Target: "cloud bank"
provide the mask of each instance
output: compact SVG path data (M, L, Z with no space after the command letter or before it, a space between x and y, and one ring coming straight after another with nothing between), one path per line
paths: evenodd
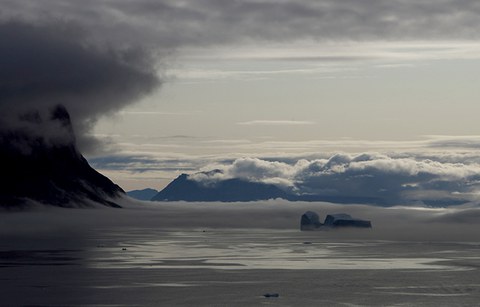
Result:
M383 208L360 205L341 205L322 202L299 202L295 203L279 200L248 203L193 203L177 202L171 203L143 202L124 199L121 203L123 210L109 210L105 208L98 208L94 210L81 210L72 215L70 211L57 208L44 208L3 216L0 231L5 238L13 238L4 242L25 243L28 249L51 237L75 248L84 241L75 239L86 238L91 242L91 230L103 232L110 229L114 232L118 229L135 229L140 231L150 229L163 230L198 231L216 229L243 229L247 230L276 229L300 232L299 242L306 241L302 236L332 239L347 239L351 238L376 240L437 241L479 241L478 222L480 215L480 207L463 207L437 208L399 207ZM335 231L307 233L299 231L300 217L307 210L316 211L323 220L326 214L345 212L357 217L372 220L373 228L367 231Z
M420 39L467 39L478 38L479 34L472 25L480 23L480 8L477 2L472 0L447 0L439 2L432 0L417 1L411 0L399 0L387 1L369 0L360 2L353 0L342 1L328 0L315 1L311 0L291 0L281 1L259 0L226 1L212 0L189 0L183 1L161 0L140 0L98 1L88 0L83 2L50 0L40 2L33 0L4 0L3 15L18 15L24 18L38 19L39 15L48 18L55 16L66 16L75 21L82 20L85 24L96 27L99 33L111 33L113 39L120 39L135 34L134 40L139 41L149 40L170 46L197 46L228 43L241 40L261 40L280 41L309 38L326 40L339 39L349 40ZM115 33L115 29L124 30L125 34Z
M213 165L204 169L217 169L221 172L201 172L190 176L191 179L210 185L223 180L237 178L252 182L257 182L273 184L291 193L314 199L319 195L328 199L357 199L361 202L368 200L375 204L386 205L422 204L443 206L464 203L478 200L480 189L480 165L476 162L459 161L455 162L442 161L412 156L392 156L375 153L366 153L362 154L336 154L326 159L301 160L286 162L253 158L244 158L236 159L233 163Z

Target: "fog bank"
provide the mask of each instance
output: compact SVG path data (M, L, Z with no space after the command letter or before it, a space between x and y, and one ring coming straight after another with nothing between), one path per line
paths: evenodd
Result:
M480 215L480 208L476 207L461 206L447 208L397 207L383 208L365 205L341 205L319 202L312 203L275 200L246 203L188 203L182 202L168 203L154 202L150 203L124 199L121 203L123 209L98 208L92 209L70 209L38 207L29 211L7 213L2 211L2 223L0 227L0 233L4 238L37 237L41 238L52 235L69 240L80 238L85 234L89 234L128 228L141 233L143 228L163 230L206 231L210 229L250 229L254 232L264 229L272 229L299 232L300 217L306 210L316 211L322 220L327 214L338 213L347 213L357 218L372 220L372 230L356 229L344 229L312 232L305 235L328 239L406 240L417 241L479 241L478 222Z

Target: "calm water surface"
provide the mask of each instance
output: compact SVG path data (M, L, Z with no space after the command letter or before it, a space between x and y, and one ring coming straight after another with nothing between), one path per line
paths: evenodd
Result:
M351 239L348 235L325 232L309 232L257 229L194 229L188 230L141 228L93 229L79 237L50 236L34 242L22 237L2 241L0 248L0 295L3 306L261 306L265 305L284 306L318 305L347 306L471 306L480 302L480 242L436 242ZM265 298L266 293L275 294L279 297Z

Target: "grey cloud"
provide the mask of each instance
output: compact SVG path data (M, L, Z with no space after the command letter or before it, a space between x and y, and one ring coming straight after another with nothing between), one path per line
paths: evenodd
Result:
M179 5L172 2L164 2L160 5L152 5L152 1L142 1L143 9L137 3L125 2L122 8L126 13L143 14L147 9L156 17L166 18L172 26L187 29L186 33L195 33L198 41L205 42L214 40L218 43L240 38L279 41L299 38L328 40L345 39L361 40L449 38L453 39L479 37L471 26L479 21L478 13L480 9L475 1L444 1L440 3L436 1L380 1L372 0L359 2L354 0L346 1L284 1L280 2L264 1L229 1L208 0L204 1L187 1ZM180 17L180 22L172 20L176 17Z
M476 27L480 21L480 8L477 2L472 0L448 0L444 1L426 0L422 1L406 0L383 1L375 0L358 1L354 0L341 1L329 0L274 1L260 0L227 1L215 0L160 1L155 0L84 1L80 2L51 0L43 1L7 1L3 15L16 14L26 18L37 19L41 16L48 18L55 16L66 16L70 19L77 20L96 28L99 33L108 33L111 40L121 40L127 36L136 41L149 41L157 46L170 47L190 46L194 47L243 41L261 41L282 42L300 39L331 40L382 40L475 39L479 37Z
M191 172L197 170L210 162L201 159L173 158L163 158L151 156L131 155L123 154L125 155L105 156L90 158L89 162L95 169L102 170L122 170L134 173L153 172L151 171Z
M475 149L479 149L480 147L480 139L477 137L459 137L455 138L453 137L451 138L445 138L438 140L430 141L432 142L428 145L433 148L458 148Z
M459 1L449 0L440 2L431 0L422 1L404 0L385 1L369 0L360 2L355 0L341 1L330 0L318 1L230 1L212 0L190 1L153 1L120 1L117 8L126 15L148 17L161 27L161 33L172 33L164 29L177 30L175 36L169 35L171 42L179 44L185 43L197 45L201 44L230 42L238 39L280 41L295 39L319 39L324 40L349 39L353 40L414 39L454 39L478 37L478 33L472 25L478 24L480 20L480 8L475 1Z

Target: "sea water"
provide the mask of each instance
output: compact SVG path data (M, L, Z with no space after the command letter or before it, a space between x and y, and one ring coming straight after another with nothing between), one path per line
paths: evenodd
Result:
M293 203L273 201L243 204L185 203L124 204L124 209L58 209L46 208L17 213L0 213L0 306L281 306L476 306L480 300L480 235L478 223L479 208L376 208L371 206L335 205L324 203ZM350 229L326 231L299 231L300 216L307 210L315 210L322 216L328 213L345 212L357 217L372 220L373 229Z

